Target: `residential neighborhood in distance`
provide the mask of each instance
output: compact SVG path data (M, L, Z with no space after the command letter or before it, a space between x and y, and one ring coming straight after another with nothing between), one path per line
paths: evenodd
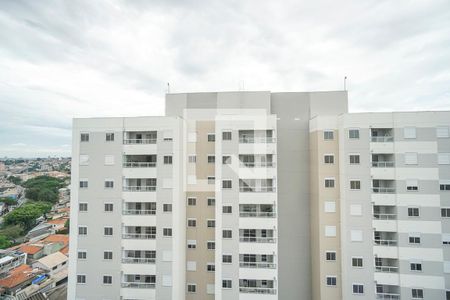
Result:
M20 159L0 158L0 299L66 299L67 289L69 239L68 233L70 209L70 158L50 158Z

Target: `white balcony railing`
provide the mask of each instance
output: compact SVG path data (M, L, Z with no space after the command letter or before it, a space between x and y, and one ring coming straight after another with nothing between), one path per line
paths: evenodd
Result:
M398 267L394 266L375 266L375 271L378 272L397 273L398 271Z
M122 263L133 264L154 264L155 262L155 258L137 258L129 257L125 257L123 258L122 259Z
M240 267L243 268L249 268L274 269L276 268L276 264L275 263L261 262L240 262Z
M156 167L156 162L124 162L123 165L124 168L145 168Z
M259 217L272 218L276 216L276 213L274 212L247 212L243 211L245 212L240 212L240 217Z
M240 287L240 293L244 293L263 294L276 294L276 289L270 288L266 288L248 287Z
M239 139L239 143L273 143L275 142L275 138L269 137L240 137Z
M156 234L151 234L133 233L123 233L122 236L123 239L154 239L156 238Z
M147 289L151 289L155 288L155 283L150 283L132 282L122 282L121 286L124 288L136 288Z
M397 219L397 215L396 214L380 213L374 213L373 215L374 219L381 220L395 220Z
M391 168L395 166L395 162L393 161L373 161L372 163L372 167L381 168Z
M130 192L147 192L156 191L156 186L124 186L123 189L123 191Z
M391 300L395 300L400 299L400 295L395 293L377 293L376 295L376 299Z
M151 138L153 139L124 139L124 144L156 144L157 139L155 138Z
M396 189L392 187L373 187L373 193L380 193L387 194L391 194L396 192Z
M272 237L240 237L240 242L258 243L274 243L276 242L276 238Z
M240 187L240 192L275 192L276 188L274 187L270 187L270 186L268 187Z
M259 167L263 168L270 167L274 167L275 165L275 163L273 162L240 162L240 166L243 167L252 168Z
M126 215L154 215L156 214L156 210L145 210L129 209L125 209L124 211L123 209L123 214Z
M397 240L393 240L379 239L375 239L374 242L375 245L392 246L396 246L397 244Z
M372 136L371 139L372 142L393 142L393 136Z

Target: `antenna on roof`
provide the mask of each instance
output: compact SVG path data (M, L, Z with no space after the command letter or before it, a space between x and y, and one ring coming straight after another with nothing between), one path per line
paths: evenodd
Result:
M344 91L348 90L347 89L346 86L347 76L345 76L344 79Z
M170 84L168 81L167 86L167 93L170 93Z

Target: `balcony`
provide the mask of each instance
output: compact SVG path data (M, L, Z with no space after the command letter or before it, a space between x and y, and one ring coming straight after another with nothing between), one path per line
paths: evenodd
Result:
M273 138L273 130L240 130L239 133L239 143L249 144L258 143L273 143L275 142L275 138Z
M374 205L373 208L373 218L376 220L396 220L397 218L396 207L394 206L378 205Z
M274 281L272 280L260 280L244 279L240 279L239 282L239 287L240 293L264 294L270 294L275 295L276 293L276 289L274 289Z
M372 184L373 188L372 187L373 193L388 194L392 194L396 192L395 184L395 180L382 180L374 179Z
M400 299L400 290L399 286L389 285L385 285L377 284L376 287L376 299L391 300L396 300Z
M125 215L155 215L156 213L156 202L126 202L124 206L123 213Z
M122 263L131 264L154 264L156 260L156 251L142 250L126 250L123 252Z
M155 155L125 155L124 158L123 167L126 168L152 168L156 167L157 156Z
M374 243L375 245L384 246L397 246L398 240L397 233L395 232L375 231L374 234Z
M155 288L156 280L156 276L154 275L141 275L129 274L125 274L123 280L121 284L122 288L128 288L149 289L153 289Z
M142 131L138 132L126 132L125 135L124 140L124 144L156 144L157 140L157 131Z
M391 168L395 167L395 161L394 154L372 154L372 167L377 168Z
M274 255L270 255L250 254L240 254L239 257L240 261L239 262L241 268L245 268L266 269L274 269L276 268L276 264L274 262Z
M156 227L152 226L125 226L125 231L122 235L123 240L124 239L140 239L138 240L147 239L155 239L156 237Z
M239 207L240 213L240 217L251 217L268 218L272 218L276 217L276 213L274 210L274 205L264 204L240 204Z
M371 141L376 143L381 142L381 143L392 142L394 141L392 128L372 128L371 131Z
M275 192L276 190L273 179L240 179L239 182L239 187L240 192L253 192L258 193Z
M398 273L398 268L399 270L398 263L398 259L376 257L375 260L375 270L376 272L393 273Z
M152 192L156 191L157 178L128 178L125 180L125 184L123 187L123 191L128 192Z
M275 166L275 164L273 161L273 155L271 154L259 154L261 155L255 154L246 154L242 155L239 155L239 157L240 167L251 168L271 168Z
M276 242L276 238L274 236L274 230L270 229L241 229L239 230L240 236L240 242L251 243L274 243Z

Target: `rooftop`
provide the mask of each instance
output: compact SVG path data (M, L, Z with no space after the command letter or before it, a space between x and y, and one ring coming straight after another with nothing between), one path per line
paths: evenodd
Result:
M36 261L38 262L50 269L51 269L56 266L59 265L68 260L68 257L60 252L56 252L54 253L49 255L42 258Z
M0 286L7 288L12 288L34 277L36 274L32 269L31 267L25 264L19 266L14 269L12 269L7 277L0 279Z
M41 245L32 245L26 244L19 247L19 251L21 251L25 253L30 254L32 255L38 253L41 249L42 251L43 246Z

